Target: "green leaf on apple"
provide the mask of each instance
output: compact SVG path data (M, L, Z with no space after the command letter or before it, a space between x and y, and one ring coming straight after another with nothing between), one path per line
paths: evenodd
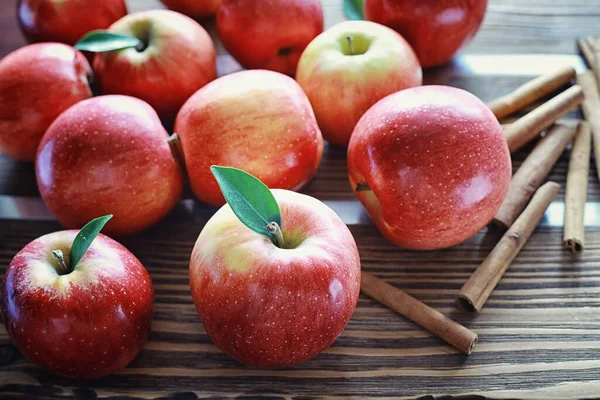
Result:
M363 0L344 0L343 3L344 12L346 16L349 20L364 20L363 7Z
M281 226L281 215L279 206L269 188L257 178L246 172L236 168L217 166L211 166L211 172L215 177L226 200L235 214L245 226L255 232L269 237L275 243L279 242L277 236L268 228L269 224L276 223L279 229Z
M109 32L104 30L96 30L88 33L82 37L74 47L79 50L97 53L112 51L135 47L140 48L144 46L144 43L139 39L137 37Z
M81 260L87 251L93 241L97 236L105 225L112 217L112 215L104 215L106 216L99 217L86 224L78 233L72 243L70 252L69 263L69 271L73 271L74 269Z

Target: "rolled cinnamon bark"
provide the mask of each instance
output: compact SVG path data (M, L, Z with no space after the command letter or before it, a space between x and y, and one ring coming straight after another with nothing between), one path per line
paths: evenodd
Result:
M600 82L600 40L591 36L585 37L587 38L577 40L577 43L580 50L586 61L591 69L596 81Z
M581 87L584 93L585 97L581 107L586 120L590 124L592 135L592 140L598 177L600 180L600 101L599 82L596 80L592 71L588 71L577 76L577 82Z
M478 335L454 321L402 291L388 284L382 280L368 273L363 271L361 275L361 291L376 300L409 319L445 341L467 355L471 354L473 348L477 341Z
M556 197L561 186L554 182L547 182L538 189L527 207L498 243L457 294L457 303L461 309L471 312L480 312L482 308L503 275L533 232L550 204Z
M576 73L574 67L566 66L546 75L542 75L522 85L511 93L501 97L488 103L488 106L499 120L500 119L522 109L526 106L550 94L561 87L566 84L575 77Z
M509 190L501 206L494 217L493 222L505 228L511 226L533 195L537 189L542 183L560 157L566 147L576 133L576 128L562 125L555 125L540 141L515 173L511 181Z
M565 204L564 231L564 245L577 255L584 250L584 211L587 195L591 147L591 133L589 125L584 122L579 125L570 158L566 187Z
M510 151L513 152L517 150L540 134L542 131L550 126L557 120L579 105L583 100L584 96L581 87L575 85L556 96L524 116L508 126L505 130L505 135Z

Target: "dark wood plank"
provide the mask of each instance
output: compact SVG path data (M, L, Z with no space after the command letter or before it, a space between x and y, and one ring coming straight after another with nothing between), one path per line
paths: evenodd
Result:
M567 251L561 251L561 229L547 227L538 229L509 270L481 314L476 317L459 312L454 305L454 295L468 276L483 259L499 238L500 232L485 230L464 244L447 250L430 252L405 251L387 243L372 226L350 226L358 243L364 268L459 321L479 334L480 340L472 356L466 357L405 319L362 295L356 311L346 330L331 348L312 360L287 369L264 370L242 366L223 354L212 345L195 312L191 299L187 277L189 254L202 225L200 221L193 224L161 224L138 236L121 240L142 261L151 274L156 292L154 322L149 341L140 355L123 371L101 380L80 382L51 375L22 358L11 345L5 332L0 331L0 392L13 393L19 392L69 398L78 393L96 394L100 397L118 394L134 398L159 397L159 393L192 392L199 396L225 397L258 394L312 398L327 396L367 398L380 396L461 395L477 393L493 397L512 390L521 397L535 397L552 389L571 397L583 397L589 387L599 390L600 357L600 320L597 316L600 302L600 228L589 229L590 239L584 255L576 262ZM4 222L0 237L0 265L2 274L13 254L34 237L60 228L54 222Z

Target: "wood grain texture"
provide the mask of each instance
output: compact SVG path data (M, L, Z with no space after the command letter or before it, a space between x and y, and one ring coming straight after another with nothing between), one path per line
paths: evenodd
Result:
M534 397L552 387L559 390L569 386L572 397L582 397L586 390L600 390L600 317L600 230L591 228L587 249L577 262L567 251L561 251L562 228L538 228L509 269L481 313L476 317L457 311L453 297L471 273L483 260L501 236L497 230L484 231L460 246L442 251L422 252L403 251L386 242L373 226L350 226L358 244L364 269L412 295L476 332L480 338L473 354L467 357L397 314L362 294L357 309L347 328L331 348L312 360L288 369L264 370L244 367L218 351L211 343L196 314L191 299L187 277L188 257L203 223L185 225L161 224L142 234L122 241L147 267L152 277L156 292L154 320L149 342L130 366L117 374L101 380L79 382L51 375L23 359L13 348L3 330L0 334L0 397L10 393L38 394L50 398L126 395L133 399L160 398L178 392L181 399L243 397L262 394L280 398L356 397L361 398L481 394L492 397ZM60 228L53 222L3 221L0 233L0 264L2 273L13 254L35 237Z
M506 398L594 398L600 391L600 228L586 227L586 250L577 260L561 248L563 227L540 227L535 231L477 317L458 311L454 296L499 240L503 232L487 228L462 245L442 251L418 252L404 251L386 242L370 223L350 226L357 240L364 270L399 288L479 334L479 342L472 356L466 357L401 316L363 295L347 328L333 346L314 359L289 369L264 370L245 367L221 353L210 341L193 307L188 282L188 263L191 249L210 212L197 201L191 207L205 211L200 218L184 225L176 210L163 222L137 236L121 240L148 268L156 289L156 306L150 339L141 354L123 371L98 381L76 381L51 375L23 358L10 343L5 331L0 327L0 399L91 399L95 398L162 399L207 399L244 398L301 399L426 398L455 399ZM464 54L550 53L576 54L575 37L599 34L600 0L491 0L483 26L475 40L463 50ZM482 75L450 65L425 72L425 84L443 84L464 88L487 102L508 93L533 77L522 75ZM323 200L355 200L347 181L345 149L328 147L318 173L303 191ZM0 275L16 252L32 239L61 228L56 222L0 220ZM38 196L32 164L15 162L0 154L0 194ZM15 0L0 0L0 57L24 44L14 17ZM327 27L344 19L339 0L322 0ZM564 186L570 151L565 152L547 177ZM240 69L218 42L220 75ZM600 201L600 188L594 166L590 171L588 201ZM158 0L129 0L130 11L158 7ZM534 146L534 142L512 156L515 171ZM202 21L214 38L214 21ZM577 120L582 116L576 111L566 117ZM564 188L558 198L564 199Z

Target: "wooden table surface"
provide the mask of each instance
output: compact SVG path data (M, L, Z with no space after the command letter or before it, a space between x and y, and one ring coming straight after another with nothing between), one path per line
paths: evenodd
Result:
M447 250L427 252L404 251L386 242L371 223L352 193L347 182L344 150L328 147L320 171L304 192L328 201L348 223L358 243L363 268L409 293L480 334L473 355L466 357L404 318L362 295L352 320L335 344L312 360L290 368L265 370L243 366L220 352L209 339L193 307L188 282L188 260L195 239L213 210L188 196L163 222L141 234L120 240L143 262L152 276L156 292L154 321L150 338L141 354L125 369L109 377L94 381L78 381L52 375L28 362L13 347L4 329L0 327L0 399L124 398L137 399L174 397L178 399L215 398L368 398L372 397L433 398L484 396L491 398L592 398L600 395L600 206L600 187L594 166L591 171L586 220L586 250L578 259L561 248L564 189L498 286L480 315L474 316L459 312L454 303L455 294L500 238L502 232L487 228L465 243ZM425 83L445 84L465 88L486 101L506 93L536 75L565 64L584 66L576 55L575 40L578 36L600 35L600 0L490 0L484 25L479 34L452 64L425 73ZM19 163L0 155L0 271L2 275L15 253L35 237L61 228L40 204L32 164ZM13 0L0 0L0 56L25 44L16 26ZM323 0L327 27L344 19L339 0ZM565 184L568 151L554 168L549 179ZM223 74L240 68L220 49L219 71ZM155 7L157 1L129 1L131 11ZM515 170L526 156L531 146L512 156ZM577 111L568 118L582 118Z

